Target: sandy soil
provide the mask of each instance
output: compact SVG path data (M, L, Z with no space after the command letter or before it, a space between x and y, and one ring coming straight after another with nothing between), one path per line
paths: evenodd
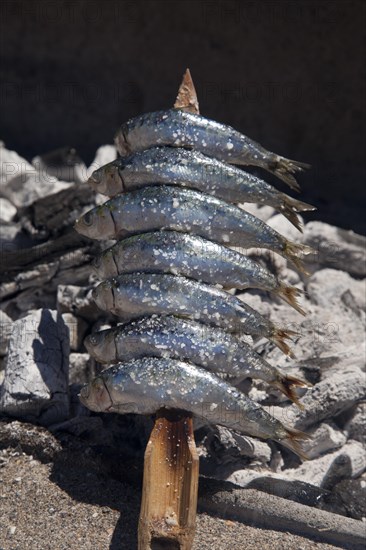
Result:
M107 477L96 462L73 452L69 458L64 453L61 461L49 462L43 457L43 462L15 447L0 450L0 550L61 550L72 549L85 550L122 549L131 550L137 547L136 533L141 493L133 486ZM315 548L330 550L337 547L315 542L292 534L254 528L235 522L198 514L194 550L256 549L307 550Z

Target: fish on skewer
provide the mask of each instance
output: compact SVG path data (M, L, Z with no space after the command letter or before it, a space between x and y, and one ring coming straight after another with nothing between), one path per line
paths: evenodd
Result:
M117 315L122 321L127 322L141 317L155 314L166 315L175 315L198 320L209 325L223 328L230 332L248 334L254 337L265 337L270 340L282 350L287 355L293 356L289 347L285 340L297 334L293 331L279 328L266 318L236 297L229 294L212 286L180 276L165 274L132 273L120 275L99 284L93 291L93 298L99 308Z
M307 459L298 442L310 437L302 432L285 426L278 420L270 415L258 404L226 382L206 370L188 363L168 358L144 357L115 365L103 371L92 381L81 389L80 400L85 406L96 412L107 412L145 414L153 414L162 407L188 411L212 424L218 424L242 433L263 439L272 439L290 449L304 459Z
M173 316L154 316L140 319L129 324L93 333L87 336L84 342L86 349L96 360L102 363L115 363L148 356L161 357L168 357L188 361L216 373L224 373L236 378L236 384L248 377L262 380L279 390L291 400L297 404L299 408L303 408L296 393L295 387L308 387L309 383L296 377L286 374L266 361L245 342L231 334L219 328L211 327L194 321Z
M86 213L76 221L75 227L78 232L92 239L117 239L136 234L163 229L191 233L222 244L246 248L255 247L269 249L290 260L300 270L304 271L302 256L314 252L309 246L291 242L258 218L234 205L228 204L222 200L191 189L181 189L176 187L158 185L129 192L115 197Z
M235 288L239 289L254 288L270 291L284 300L302 314L306 314L297 301L297 297L301 294L301 290L282 283L267 269L252 259L238 252L198 236L172 231L163 230L129 237L120 241L93 260L92 265L100 279L105 279L125 273L140 272L177 274L208 283L221 285L225 288Z
M281 192L261 179L236 167L207 156L198 151L168 147L153 147L153 148L138 152L127 158L119 158L94 171L88 181L92 188L96 191L111 197L121 193L150 185L163 184L192 188L217 197L234 204L246 202L272 206L285 216L296 227L301 230L301 223L298 213L306 211L314 211L315 207L295 199Z
M115 143L118 151L123 157L142 150L161 145L194 149L207 155L232 164L257 166L263 168L281 179L290 187L298 191L299 186L294 176L295 173L309 167L309 165L288 159L266 150L261 145L227 125L206 118L200 115L187 112L177 109L153 112L141 115L129 120L121 126L115 137Z

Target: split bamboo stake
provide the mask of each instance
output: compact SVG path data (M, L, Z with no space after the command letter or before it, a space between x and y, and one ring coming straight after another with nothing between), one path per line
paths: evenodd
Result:
M138 545L138 550L191 550L195 531L198 487L199 467L199 460L194 440L192 416L184 411L161 409L157 413L154 427L145 452L142 499L139 522ZM187 69L183 78L174 107L198 114L199 110L197 96L189 69Z

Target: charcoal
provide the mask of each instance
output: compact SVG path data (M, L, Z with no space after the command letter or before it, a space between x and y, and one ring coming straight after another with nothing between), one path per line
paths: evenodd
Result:
M69 358L69 342L68 331L60 315L55 311L42 309L14 322L10 336L5 376L0 395L0 412L9 416L46 425L62 421L68 417L69 411L68 384Z

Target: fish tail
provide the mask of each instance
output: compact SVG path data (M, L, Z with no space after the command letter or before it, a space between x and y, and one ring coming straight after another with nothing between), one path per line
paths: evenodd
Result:
M292 358L295 358L295 356L288 344L283 340L288 339L292 336L298 335L298 333L294 331L275 328L272 334L271 338L273 341L282 352Z
M269 164L268 168L272 173L278 177L288 185L292 190L300 191L300 187L295 178L293 174L304 170L310 168L310 165L308 164L295 161L276 155L274 157Z
M276 293L281 298L294 308L298 312L305 316L306 312L302 308L298 302L297 297L303 294L302 290L295 287L285 285L284 283L280 283Z
M283 194L282 203L280 209L281 213L300 231L303 231L301 219L298 215L299 212L313 211L316 210L316 207Z
M280 443L292 451L296 454L303 460L309 460L309 458L300 446L299 441L313 439L310 435L296 429L290 428L285 427L286 432L288 437L280 440Z
M310 387L309 383L296 377L290 375L286 375L278 371L277 378L270 384L274 387L281 391L285 395L293 402L300 408L298 409L304 410L304 407L300 401L296 392L296 387Z
M315 254L315 250L309 246L288 241L286 241L284 249L284 256L291 261L295 265L298 270L302 272L306 275L309 275L309 272L305 268L303 264L303 256L311 254Z

